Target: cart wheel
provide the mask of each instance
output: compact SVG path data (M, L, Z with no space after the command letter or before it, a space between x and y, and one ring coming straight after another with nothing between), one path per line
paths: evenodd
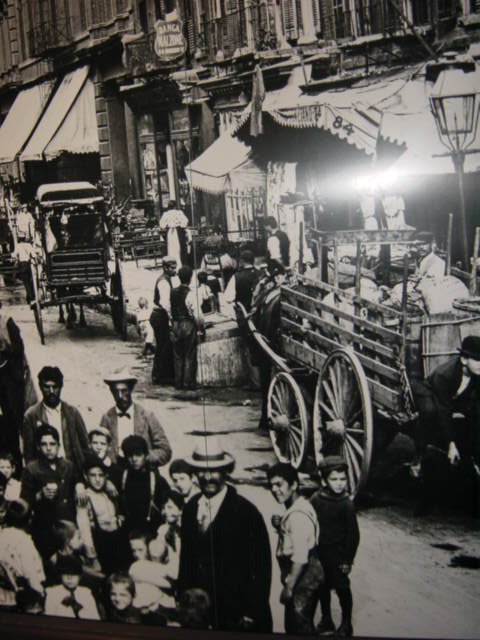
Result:
M111 290L112 296L114 300L111 304L111 312L113 324L115 329L119 334L123 340L127 340L127 300L125 295L123 274L121 261L117 257L115 273L112 275Z
M30 303L34 316L35 322L42 346L45 344L45 338L43 326L42 313L40 298L40 290L37 267L30 261L30 271L33 288L34 299Z
M308 416L301 390L291 374L284 372L278 372L271 381L268 392L268 404L267 408L270 427L270 435L274 451L280 462L290 463L294 468L299 468L307 449L308 439Z
M317 466L325 455L341 454L347 463L349 487L352 496L356 495L366 480L371 462L373 434L373 413L368 383L361 364L358 358L351 349L345 348L331 353L326 360L318 378L315 394L313 418L313 432L315 459Z

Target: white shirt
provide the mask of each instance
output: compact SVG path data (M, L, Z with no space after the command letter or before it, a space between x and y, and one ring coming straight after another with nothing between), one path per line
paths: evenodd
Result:
M122 443L126 437L134 435L134 426L133 415L134 409L132 404L126 411L129 415L129 417L120 415L121 412L116 407L117 419L118 440L119 454L123 455L121 448Z
M19 529L12 527L0 529L0 562L9 575L17 582L19 578L24 578L28 581L29 586L40 593L43 593L43 582L45 578L42 561L30 535ZM15 592L0 587L0 604L7 606L15 604Z
M157 290L159 295L159 305L164 308L167 312L170 317L171 313L171 306L170 299L171 289L180 286L180 281L178 276L173 276L170 281L164 278L159 282L157 286Z
M198 524L201 524L205 517L210 525L217 515L225 497L227 492L227 488L225 485L222 490L210 499L206 497L202 494L198 502L197 517Z
M71 595L71 594L62 584L55 586L46 589L45 615L53 615L71 618L75 617L73 609L62 604L63 600ZM86 619L99 620L100 618L96 604L90 589L82 586L78 586L73 593L76 600L82 607L79 612L79 619Z
M269 256L272 260L276 260L283 264L281 254L279 237L275 235L271 235L268 239L267 244L267 249Z
M63 444L62 422L61 401L55 408L48 407L44 402L43 405L44 409L47 423L51 426L55 427L59 434L59 446L58 457L65 457L64 445Z
M286 511L281 521L277 551L277 556L282 556L289 557L291 561L300 564L307 564L310 550L314 548L317 543L319 532L319 527L317 517L314 509L310 502L306 500L303 496L299 496L295 501Z

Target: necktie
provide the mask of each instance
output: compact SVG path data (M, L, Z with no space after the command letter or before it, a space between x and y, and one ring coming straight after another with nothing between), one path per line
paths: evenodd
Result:
M126 411L127 412L118 412L117 415L119 418L123 417L127 417L129 420L131 417L130 413Z
M79 613L80 611L83 607L76 599L72 590L69 595L65 597L62 601L62 604L67 607L71 607L74 613L75 618L79 618Z

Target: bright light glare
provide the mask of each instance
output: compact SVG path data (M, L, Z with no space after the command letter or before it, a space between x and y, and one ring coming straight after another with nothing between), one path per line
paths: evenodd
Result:
M400 177L398 172L392 169L387 171L377 173L365 174L354 178L353 183L353 187L358 191L364 193L373 193L379 191L387 191L397 183Z

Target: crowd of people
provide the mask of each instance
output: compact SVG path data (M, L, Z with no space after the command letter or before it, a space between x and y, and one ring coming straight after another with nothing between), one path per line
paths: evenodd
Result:
M336 590L343 614L338 633L349 637L352 633L352 601L348 577L360 539L353 505L348 494L345 461L337 457L325 458L322 487L309 501L300 494L298 472L288 464L277 463L267 471L268 486L283 512L267 524L259 508L237 491L230 479L236 462L215 437L204 437L188 457L173 460L169 441L157 416L132 399L136 378L123 369L103 379L113 395L113 405L94 428L88 430L78 409L62 400L63 376L58 366L44 366L37 375L42 399L26 411L21 432L21 459L9 450L0 451L0 610L162 626L272 632L272 556L270 539L277 536L276 556L282 580L280 602L285 608L285 630L290 633L313 633L315 612L320 602L322 616L318 629L326 632L334 628L330 607L330 590Z

